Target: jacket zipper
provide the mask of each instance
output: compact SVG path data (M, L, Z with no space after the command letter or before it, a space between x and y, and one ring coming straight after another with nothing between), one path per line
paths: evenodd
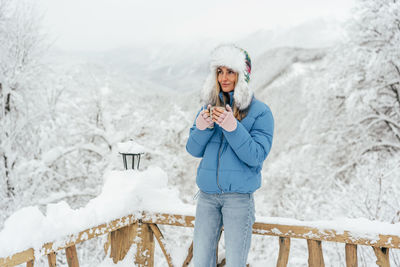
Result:
M218 156L217 167L217 185L219 189L220 189L223 194L224 192L219 184L219 170L220 158L221 150L223 142L223 134L221 131L221 142L219 148Z

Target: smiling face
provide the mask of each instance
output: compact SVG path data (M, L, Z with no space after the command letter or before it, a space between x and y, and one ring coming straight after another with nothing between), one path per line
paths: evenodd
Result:
M231 69L226 67L225 67L222 66L217 68L217 79L223 92L230 92L234 90L237 80L237 73Z

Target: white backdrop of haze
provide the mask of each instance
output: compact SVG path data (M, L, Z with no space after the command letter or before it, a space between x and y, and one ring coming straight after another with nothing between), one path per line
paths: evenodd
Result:
M213 37L221 41L236 40L258 30L270 30L290 27L317 18L334 18L341 21L347 17L354 0L320 1L316 0L298 1L294 0L272 1L255 0L245 1L236 0L232 1L188 1L178 0L162 1L92 0L78 1L80 0L65 1L39 0L44 12L46 29L57 39L56 45L62 49L71 50L85 50L94 51L111 49L123 46L154 43L177 42L191 42Z

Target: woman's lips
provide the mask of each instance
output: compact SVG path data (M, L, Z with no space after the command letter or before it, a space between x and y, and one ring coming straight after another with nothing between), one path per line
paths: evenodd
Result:
M229 86L231 84L226 84L222 83L222 86Z

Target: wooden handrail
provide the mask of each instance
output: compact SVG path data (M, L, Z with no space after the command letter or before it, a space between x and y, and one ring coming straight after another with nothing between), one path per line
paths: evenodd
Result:
M165 247L165 241L161 232L157 225L167 225L185 227L194 227L194 216L145 212L133 214L85 230L79 233L66 236L63 240L59 240L55 243L50 242L45 244L35 253L33 248L0 259L0 266L13 266L24 263L33 267L34 255L48 256L49 266L55 266L56 258L54 253L65 248L69 266L79 266L75 245L85 241L106 234L110 235L104 249L112 248L110 255L115 263L124 258L129 248L133 243L136 236L140 236L135 259L136 266L154 266L154 235L160 246L169 266L173 266L171 257ZM400 249L400 236L379 234L379 239L371 239L367 232L363 237L358 233L357 238L353 237L351 231L344 231L332 229L321 229L310 226L289 225L264 222L256 222L253 226L253 233L260 235L278 236L280 246L277 267L286 266L288 261L290 246L290 238L306 239L309 253L308 258L309 266L324 266L322 247L322 241L345 243L346 261L346 266L357 266L357 245L371 246L377 258L376 262L380 267L389 266L389 249ZM193 244L188 250L188 255L182 266L187 266L192 258Z

